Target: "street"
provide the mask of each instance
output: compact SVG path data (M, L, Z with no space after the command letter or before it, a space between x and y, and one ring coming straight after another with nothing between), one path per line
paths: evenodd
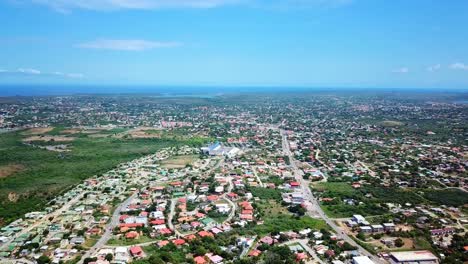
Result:
M281 130L283 151L289 158L291 166L294 171L294 175L296 179L301 185L302 191L305 196L305 200L309 203L311 207L307 206L307 214L312 217L316 217L318 216L326 222L335 232L337 236L352 245L358 248L359 252L363 255L367 256L373 261L377 263L386 263L386 262L375 256L358 244L350 237L346 233L343 229L338 226L334 221L327 216L321 208L319 203L313 194L309 187L308 182L303 179L303 172L297 166L293 153L290 151L289 144L285 130Z

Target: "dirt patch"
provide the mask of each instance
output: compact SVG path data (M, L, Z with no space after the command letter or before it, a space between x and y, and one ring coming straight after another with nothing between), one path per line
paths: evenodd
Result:
M117 134L112 137L117 138L121 138L128 137L138 139L161 138L161 134L160 130L158 130L152 127L137 127L137 128L120 133Z
M165 160L161 161L161 166L168 169L178 169L183 168L188 164L193 164L196 159L197 161L198 157L199 156L193 155L185 155L181 156L175 156Z
M53 130L55 128L51 127L46 127L42 128L32 128L27 130L22 133L24 135L37 135L44 134Z
M87 135L87 137L94 138L103 138L111 136L108 134L103 134L97 133L99 134L93 134Z
M39 141L48 142L70 142L75 140L77 138L72 137L60 136L33 136L23 139L23 142Z
M130 136L133 138L161 138L161 135L158 133L153 133L154 130L148 131L144 130L140 130L138 131L134 131L130 132Z
M19 198L19 194L18 196L17 193L13 192L10 192L8 195L8 200L11 202L17 202Z
M386 245L381 242L381 239L367 242L369 244L373 246L374 247L378 247L384 250L399 250L397 251L404 250L410 250L414 248L414 241L410 238L401 238L404 243L405 244L401 247L391 246L390 247ZM388 238L388 237L385 239L397 239L395 238Z
M59 133L64 134L76 134L81 132L81 130L79 129L67 129L63 130Z
M11 164L13 165L0 166L0 178L5 178L17 172L24 170L24 166L17 164Z
M88 129L86 130L81 130L80 133L87 134L95 134L100 132L103 131L108 130L106 129Z
M404 125L404 123L397 121L386 120L386 121L381 122L380 124L385 127L399 127Z

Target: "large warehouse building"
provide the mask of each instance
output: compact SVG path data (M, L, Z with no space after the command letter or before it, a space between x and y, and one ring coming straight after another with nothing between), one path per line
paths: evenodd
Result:
M437 264L439 263L439 259L431 252L426 250L422 251L411 251L395 252L391 252L390 255L390 263L395 264Z

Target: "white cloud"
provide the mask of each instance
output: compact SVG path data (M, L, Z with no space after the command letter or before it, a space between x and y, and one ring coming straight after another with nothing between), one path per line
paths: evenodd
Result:
M468 65L467 65L463 63L457 62L450 65L450 67L451 69L456 70L468 70Z
M41 74L41 71L35 69L27 68L21 68L17 69L18 74L19 73L28 74L37 75Z
M71 78L84 78L84 75L80 73L68 73L70 74L66 74L65 76Z
M432 65L427 67L427 71L432 72L433 72L437 71L441 69L441 64L434 64L436 65Z
M105 39L101 39L93 41L79 44L78 43L77 47L91 49L105 49L110 50L133 51L140 51L159 48L167 48L176 47L182 45L181 43L177 42L162 42L142 40L127 40Z
M211 8L229 4L235 4L249 1L247 0L30 0L34 3L45 5L53 8L59 11L66 11L72 9L104 10L134 9L153 9L176 8Z
M13 75L22 75L43 76L57 76L65 78L84 78L84 75L80 73L67 73L57 72L59 71L49 73L40 71L40 70L29 68L19 68L16 70L8 70L0 69L0 74Z
M403 67L396 69L392 71L394 73L405 74L409 72L409 69L406 67Z
M60 12L67 12L73 9L98 10L105 11L113 10L132 9L148 10L153 9L182 8L212 8L229 5L245 5L252 6L275 7L289 7L293 8L298 7L302 8L307 7L327 6L334 7L345 5L353 1L354 0L274 0L276 1L268 0L28 0L38 4L48 6Z

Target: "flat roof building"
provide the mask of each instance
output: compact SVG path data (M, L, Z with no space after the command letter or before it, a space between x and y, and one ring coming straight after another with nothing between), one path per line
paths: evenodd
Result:
M365 256L355 256L357 257L353 257L352 263L355 264L375 264L369 257Z
M432 252L425 250L421 251L411 251L395 252L391 252L390 255L390 263L394 264L398 263L411 264L438 264L439 260Z

